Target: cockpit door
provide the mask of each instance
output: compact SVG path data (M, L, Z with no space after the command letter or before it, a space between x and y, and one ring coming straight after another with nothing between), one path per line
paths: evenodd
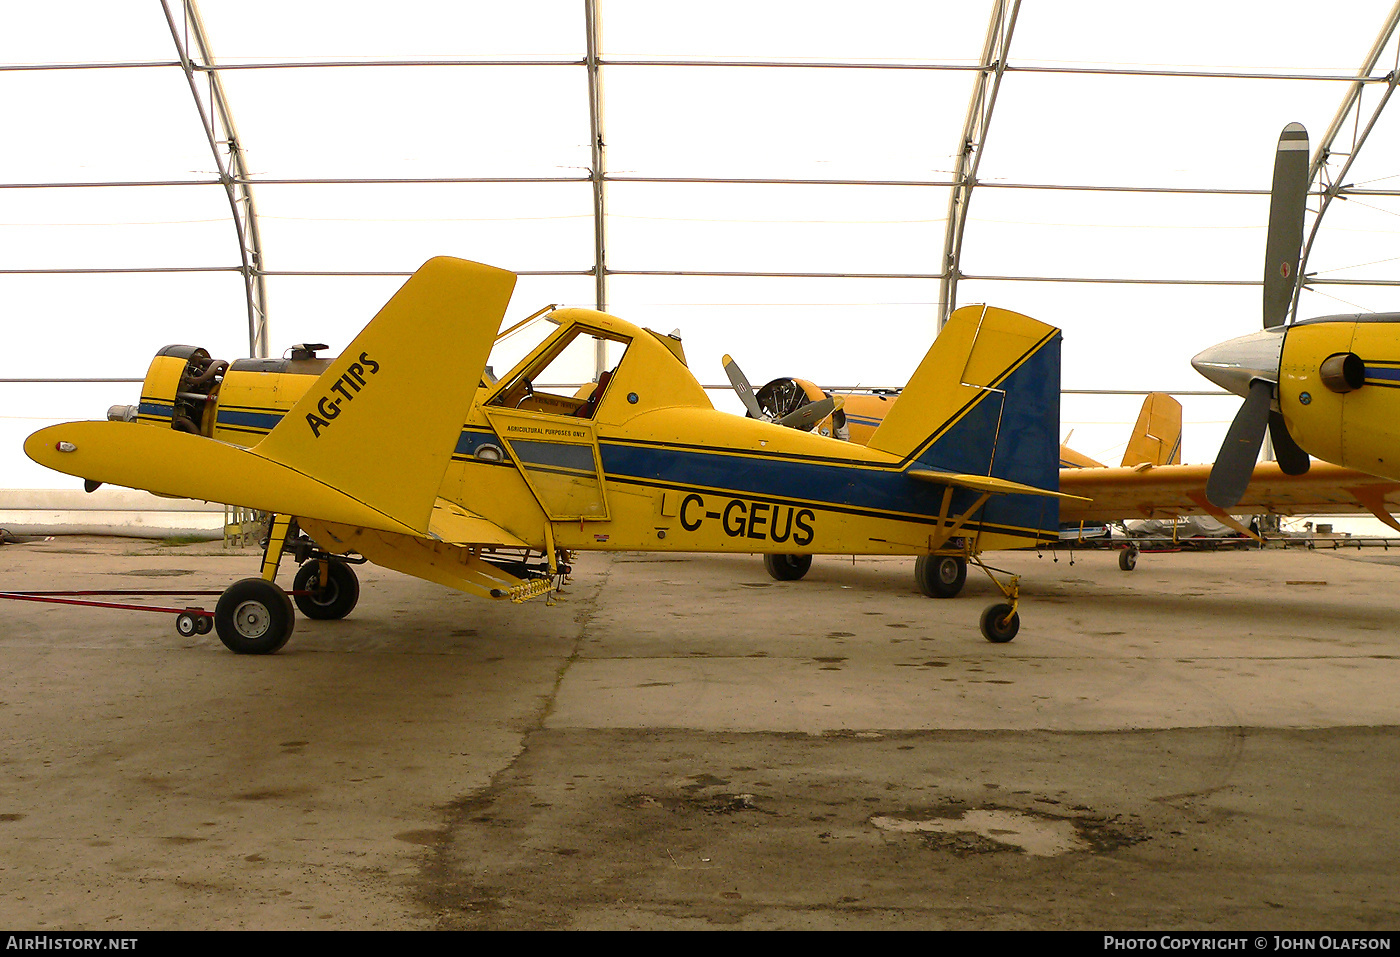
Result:
M605 521L609 519L595 425L590 419L518 410L485 407L484 411L490 425L502 442L550 521Z

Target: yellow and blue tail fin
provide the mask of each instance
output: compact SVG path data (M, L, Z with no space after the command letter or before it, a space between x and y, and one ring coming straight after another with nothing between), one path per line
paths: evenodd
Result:
M1059 466L1060 330L1009 310L979 305L956 310L869 442L869 446L899 457L908 470L927 482L930 472L991 478L1049 492L1057 492ZM1058 506L1055 496L1010 494L994 496L985 507L983 522L1035 530L1050 539L1058 535Z

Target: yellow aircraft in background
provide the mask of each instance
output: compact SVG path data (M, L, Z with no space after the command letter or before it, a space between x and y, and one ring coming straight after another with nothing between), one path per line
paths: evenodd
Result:
M864 393L829 393L806 379L785 377L773 379L755 391L735 361L727 354L722 362L734 388L744 402L749 417L805 429L866 445L902 391L890 388ZM1125 449L1122 467L1179 464L1181 457L1182 411L1180 403L1167 393L1155 392L1147 394ZM1060 447L1060 468L1102 468L1106 465L1062 443Z
M1177 399L1158 391L1146 395L1119 466L1110 467L1062 443L1059 448L1060 490L1070 496L1060 502L1060 522L1066 531L1135 520L1174 519L1208 515L1244 536L1261 539L1235 515L1328 515L1368 513L1400 532L1400 525L1391 513L1400 507L1400 482L1328 463L1313 463L1306 473L1289 472L1278 462L1260 462L1253 468L1247 490L1233 503L1234 515L1211 502L1207 495L1211 464L1181 465L1182 409ZM899 395L898 389L871 394L829 394L805 379L778 378L753 391L763 413L796 421L798 412L828 398L844 399L844 405L824 418L815 426L858 443L868 439ZM957 595L965 579L965 567L952 557L939 561L937 598ZM745 382L742 371L726 356L729 375L742 396ZM1137 553L1129 546L1120 556L1120 567L1131 572Z
M1197 370L1220 386L1245 398L1216 459L1208 494L1212 505L1232 509L1246 493L1266 430L1270 434L1283 472L1300 475L1310 470L1309 456L1392 480L1400 476L1400 313L1328 316L1287 322L1296 302L1309 167L1308 136L1301 124L1292 123L1283 130L1276 153L1265 264L1262 330L1207 349L1191 360Z
M168 346L151 363L136 410L114 408L107 421L72 422L41 429L26 440L25 451L35 462L84 479L260 510L274 515L260 574L225 589L211 617L221 640L234 652L264 654L280 650L294 630L293 603L274 581L284 552L303 563L293 583L299 609L312 618L341 618L354 606L360 590L350 562L369 561L478 596L519 601L548 594L576 550L765 553L771 573L792 580L805 574L813 554L915 555L919 586L936 594L938 561L979 564L982 552L1054 542L1058 535L1059 329L986 305L955 311L900 396L863 446L715 410L688 367L679 340L588 309L557 309L544 316L556 329L499 380L483 374L517 277L494 267L443 257L422 266L336 360L318 359L309 347L284 360L215 361L201 348ZM601 339L618 359L585 394L557 394L538 384L561 380L550 370L575 349L595 354ZM1009 641L1019 629L1017 581L999 582L1006 600L984 610L980 626L989 641Z
M1168 394L1154 391L1145 397L1125 448L1120 467L1138 469L1145 467L1181 464L1182 408L1180 402ZM1076 451L1065 444L1061 444L1061 468L1106 468L1106 465Z

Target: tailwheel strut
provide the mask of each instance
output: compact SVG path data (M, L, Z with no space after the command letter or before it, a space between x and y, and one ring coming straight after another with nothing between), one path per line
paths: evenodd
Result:
M974 555L970 560L984 571L1008 601L991 604L983 611L979 623L982 634L989 641L995 643L1005 643L1010 641L1018 634L1020 621L1018 612L1019 596L1019 577L1003 570L989 567ZM994 571L1010 576L1005 584L997 578Z

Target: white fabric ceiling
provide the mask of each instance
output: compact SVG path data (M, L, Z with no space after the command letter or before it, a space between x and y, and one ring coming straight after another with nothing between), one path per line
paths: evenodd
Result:
M717 2L680 8L633 0L599 0L609 311L658 330L679 329L701 382L724 384L720 355L731 352L755 383L786 374L838 386L902 385L935 335L951 178L994 2ZM1187 364L1202 347L1258 327L1261 263L1274 144L1285 123L1301 121L1319 142L1395 2L1140 4L1087 0L1026 0L1020 3L969 209L956 301L997 303L1063 327L1065 390L1212 390ZM263 252L271 355L304 340L343 346L403 279L325 273L405 273L438 253L480 260L521 272L512 318L551 302L596 305L585 0L362 3L202 0L198 4L250 174ZM86 0L61 4L8 3L0 50L0 285L7 333L0 380L140 378L153 351L169 342L193 342L227 359L248 353L248 315L231 212L160 0ZM1356 192L1330 206L1307 269L1319 277L1381 284L1317 286L1301 296L1300 315L1397 309L1400 245L1397 198ZM134 383L0 382L0 481L12 488L65 484L22 458L22 436L51 420L101 416L108 404L135 401ZM1140 399L1131 395L1068 395L1061 419L1083 452L1115 462ZM1400 119L1385 110L1345 182L1374 192L1400 184ZM1210 460L1237 400L1187 396L1186 459ZM655 182L675 178L821 180L817 183ZM1356 114L1363 125L1388 87L1373 83ZM1397 67L1393 37L1370 75L1383 78ZM343 182L486 178L513 182ZM716 405L740 408L717 388Z

